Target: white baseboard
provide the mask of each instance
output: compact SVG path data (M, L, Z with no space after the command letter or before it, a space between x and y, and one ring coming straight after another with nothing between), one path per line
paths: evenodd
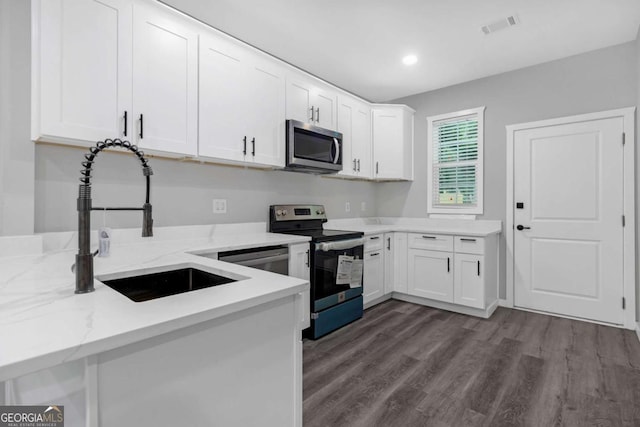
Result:
M498 302L499 306L502 307L507 307L512 308L512 305L508 303L509 302L505 299L499 299Z

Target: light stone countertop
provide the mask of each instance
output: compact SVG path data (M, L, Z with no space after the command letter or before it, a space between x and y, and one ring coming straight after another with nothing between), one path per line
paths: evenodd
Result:
M352 219L345 219L331 220L324 224L325 229L358 231L362 232L366 235L370 235L388 232L406 232L469 236L483 237L501 233L502 229L501 221L493 220L469 220L447 219L403 218L356 218Z
M0 382L9 379L156 336L300 293L310 287L307 281L223 262L191 254L198 253L307 242L308 237L267 233L265 223L214 226L171 227L154 230L155 236L151 238L138 237L141 230L114 230L110 257L104 258L94 257L95 276L120 275L133 271L143 274L183 267L192 267L238 279L236 282L144 302L136 303L96 280L94 293L75 295L75 277L70 268L76 253L77 233L51 233L24 237L0 238ZM94 235L92 249L97 245Z

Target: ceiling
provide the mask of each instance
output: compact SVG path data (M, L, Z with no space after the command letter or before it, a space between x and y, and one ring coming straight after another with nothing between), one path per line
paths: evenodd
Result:
M640 21L640 0L395 0L161 0L166 3L206 23L357 95L372 101L386 101L609 46L635 40ZM504 18L516 14L521 24L487 35L482 34L482 26ZM408 54L417 54L418 63L409 67L403 65L401 59Z

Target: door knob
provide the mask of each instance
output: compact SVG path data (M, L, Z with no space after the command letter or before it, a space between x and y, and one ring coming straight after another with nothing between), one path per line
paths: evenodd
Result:
M531 228L532 227L529 227L521 225L518 225L516 226L517 230L521 231L527 229L527 230Z

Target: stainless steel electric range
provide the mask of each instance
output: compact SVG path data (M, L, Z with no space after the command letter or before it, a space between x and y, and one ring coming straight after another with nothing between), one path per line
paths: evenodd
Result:
M327 220L323 205L272 205L270 209L269 232L310 236L310 281L311 289L310 296L311 326L303 333L307 337L316 339L362 317L363 311L362 285L363 233L350 231L324 230L323 225Z

